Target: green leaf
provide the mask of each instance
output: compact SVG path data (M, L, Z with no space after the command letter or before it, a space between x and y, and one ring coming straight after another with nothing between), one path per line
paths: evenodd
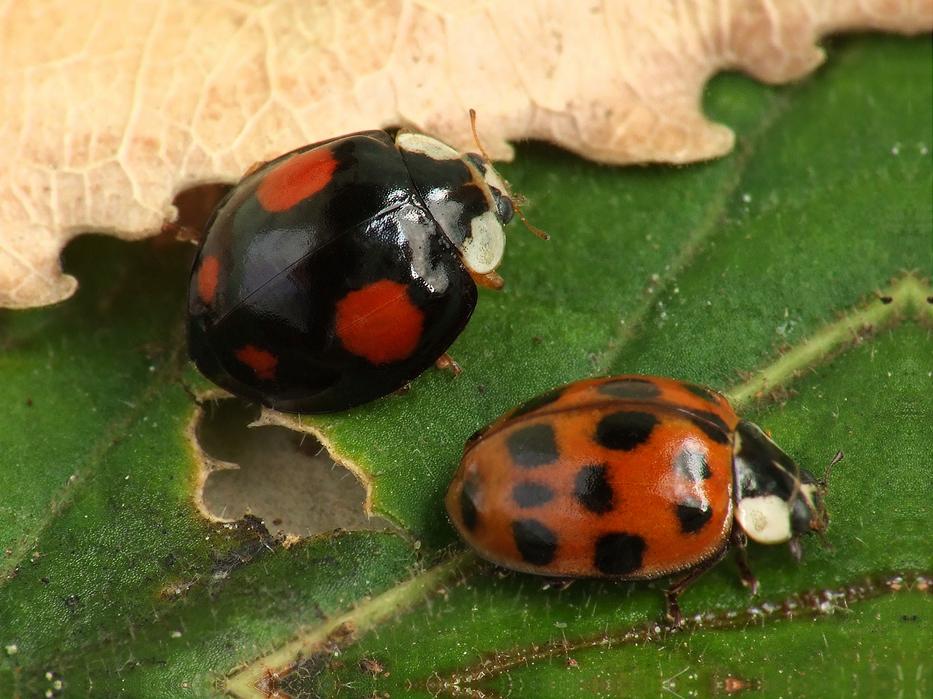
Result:
M451 351L465 371L458 379L430 370L407 392L339 416L269 419L317 434L370 483L375 511L397 523L401 533L344 532L287 545L251 518L232 524L208 523L194 504L201 464L190 438L198 410L186 385L193 376L184 356L183 311L189 253L157 242L131 245L90 238L71 245L64 263L83 283L78 296L57 308L0 315L0 550L0 696L241 696L257 696L255 685L286 687L291 695L396 696L468 693L533 696L723 693L732 681L791 696L927 694L922 662L929 654L930 509L933 396L933 209L933 52L925 39L861 38L832 45L828 66L808 82L776 90L730 74L713 80L706 109L739 133L737 152L719 161L688 167L606 168L536 144L522 146L505 174L532 202L527 214L553 235L548 244L513 226L501 294L483 291L475 317ZM578 582L565 591L543 590L540 578L499 572L463 551L443 513L442 498L467 436L503 411L546 388L587 375L654 372L706 383L726 392L744 415L761 423L803 465L818 473L839 448L847 454L831 475L829 549L808 541L803 564L795 565L784 548L753 547L750 560L762 583L762 598L750 600L727 561L706 575L683 598L689 627L677 634L659 628L662 584Z

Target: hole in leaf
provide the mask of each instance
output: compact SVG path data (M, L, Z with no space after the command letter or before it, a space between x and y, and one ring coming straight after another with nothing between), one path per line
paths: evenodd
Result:
M248 513L262 520L269 531L303 537L337 530L382 530L392 528L391 522L378 517L370 517L365 513L366 490L356 477L342 465L336 464L321 444L311 436L278 426L248 426L259 418L261 409L257 406L234 398L206 402L195 429L195 436L206 458L204 467L207 472L201 494L201 508L214 519L238 520Z

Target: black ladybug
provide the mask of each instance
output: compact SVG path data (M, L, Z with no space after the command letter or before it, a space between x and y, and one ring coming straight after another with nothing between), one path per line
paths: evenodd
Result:
M472 153L462 154L431 136L402 132L394 139L384 131L368 131L344 136L294 150L249 172L224 198L213 214L193 267L188 296L188 342L191 358L208 378L232 393L279 410L310 413L343 410L394 392L440 359L465 326L477 302L476 282L498 289L503 283L495 272L504 251L503 225L511 220L515 207L503 181L486 158Z

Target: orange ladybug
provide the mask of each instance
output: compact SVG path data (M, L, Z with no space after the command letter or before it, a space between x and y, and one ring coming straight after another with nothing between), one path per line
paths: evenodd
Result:
M745 558L746 537L763 544L790 542L792 553L799 559L801 534L824 531L829 523L824 503L825 484L797 466L759 427L738 417L724 397L709 388L669 378L629 375L578 381L532 399L471 437L446 496L446 508L459 533L481 556L503 567L551 577L598 577L641 581L681 573L665 591L667 618L675 624L682 623L677 598L696 579L736 546L742 582L755 593L758 584Z

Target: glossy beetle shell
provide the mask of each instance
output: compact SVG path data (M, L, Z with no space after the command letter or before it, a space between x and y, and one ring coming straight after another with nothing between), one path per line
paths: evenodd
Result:
M657 377L625 376L579 382L539 397L503 417L470 440L446 498L447 511L463 538L484 557L509 568L555 576L647 579L681 571L717 556L727 546L733 521L732 435L739 420L723 396L690 383Z
M441 229L417 190L403 156L387 133L377 131L354 134L298 149L262 166L236 185L214 213L193 267L188 302L188 351L200 370L214 382L235 394L286 412L323 412L346 409L392 392L432 365L464 328L476 304L477 288L449 238ZM472 176L461 161L445 160L426 175L440 177L439 187L461 184Z

